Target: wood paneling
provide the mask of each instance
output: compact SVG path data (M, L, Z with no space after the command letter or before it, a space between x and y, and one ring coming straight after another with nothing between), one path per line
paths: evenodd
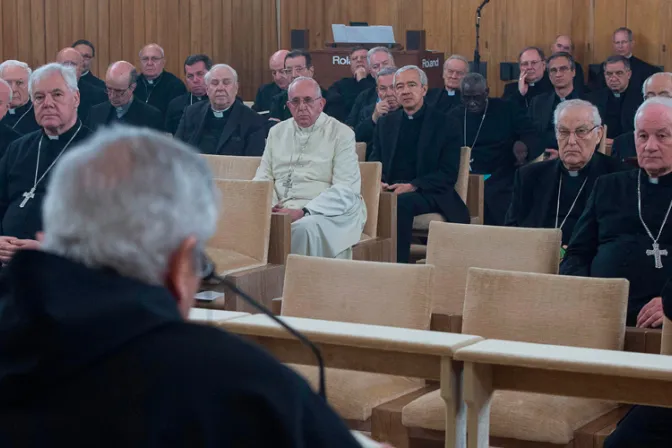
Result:
M271 78L267 66L268 56L278 48L276 21L276 0L1 0L0 5L0 59L21 59L34 67L54 59L58 50L83 37L95 43L97 52L91 69L101 77L110 63L121 58L139 65L137 53L145 43L156 42L166 50L166 69L178 75L183 75L182 62L189 54L205 52L216 62L228 63L238 70L241 88L240 93L245 99L253 99L257 87ZM488 62L488 77L493 95L502 93L503 83L499 81L499 61L515 61L521 48L528 45L538 45L547 51L556 34L567 33L574 37L577 60L585 64L600 62L611 53L611 32L621 25L634 29L636 42L635 53L646 60L672 68L672 59L667 43L672 42L672 0L495 0L484 7L481 25L481 59ZM426 29L428 48L449 54L458 53L472 59L475 40L475 10L483 0L280 0L281 47L289 47L290 29L310 29L312 49L323 48L325 43L332 40L331 24L359 21L393 26L397 41L404 44L406 30Z

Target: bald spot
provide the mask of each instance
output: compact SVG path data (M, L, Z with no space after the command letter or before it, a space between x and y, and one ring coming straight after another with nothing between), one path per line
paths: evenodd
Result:
M284 49L277 51L271 55L269 61L269 65L271 69L280 69L284 67L285 58L289 51ZM273 68L277 66L279 68Z
M288 93L288 97L290 100L295 97L299 97L302 98L311 96L315 99L321 96L321 92L319 84L315 80L311 79L306 79L295 83L290 86Z
M116 83L128 85L130 80L130 74L135 68L132 64L126 61L119 61L112 64L108 69L106 75L106 81L109 83Z
M657 73L650 77L645 86L644 91L644 97L655 96L672 97L672 73L668 72L664 72L662 73Z
M56 62L63 64L68 63L79 66L82 64L83 60L82 56L78 51L73 48L68 47L63 49L57 54L56 58Z

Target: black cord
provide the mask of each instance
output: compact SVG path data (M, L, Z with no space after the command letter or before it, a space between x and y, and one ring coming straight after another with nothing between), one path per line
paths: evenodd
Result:
M204 278L204 281L214 280L223 284L246 301L249 304L275 321L307 347L311 349L318 361L319 377L319 390L318 394L326 401L326 390L325 371L323 358L319 348L306 337L276 316L263 305L254 299L231 282L220 276L214 273L214 264L209 260L207 260L207 266L212 267L212 271Z

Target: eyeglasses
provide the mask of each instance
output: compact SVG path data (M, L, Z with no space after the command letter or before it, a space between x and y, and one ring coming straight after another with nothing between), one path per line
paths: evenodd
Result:
M313 98L308 97L306 98L294 98L288 102L293 107L298 108L301 104L305 104L308 108L314 105L321 97Z
M466 74L466 72L457 70L447 69L445 72L447 76L451 76L456 75L459 77L464 77Z
M296 72L297 73L301 73L305 71L308 67L304 66L299 66L295 67L283 70L284 74L289 75L290 75Z
M560 128L556 130L557 134L558 140L568 140L573 133L577 139L584 140L589 136L591 132L601 126L597 125L591 128L583 127L578 128L574 131L564 128Z
M530 61L520 62L520 67L526 68L535 66L541 63L543 61L539 60L534 60L536 61Z
M140 60L143 64L145 64L151 61L152 62L157 63L163 59L163 57L141 57Z
M107 88L107 86L104 90L107 95L117 96L121 96L125 94L130 88L130 84L126 89L117 89Z
M627 72L623 70L619 70L614 72L610 71L605 71L605 76L606 78L617 77L619 78L624 76L626 73Z
M572 69L568 66L561 66L559 67L554 67L549 69L549 73L552 75L564 74L570 71Z

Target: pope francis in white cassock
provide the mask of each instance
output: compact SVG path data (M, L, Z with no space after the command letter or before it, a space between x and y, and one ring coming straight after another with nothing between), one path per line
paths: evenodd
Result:
M254 180L270 180L274 182L274 212L287 213L292 217L291 252L296 254L334 258L352 258L352 245L360 241L366 218L366 209L361 193L361 178L358 160L355 149L355 135L350 128L322 112L326 101L321 96L320 86L313 79L301 77L293 81L288 90L288 105L293 117L274 126L269 133L261 163Z

